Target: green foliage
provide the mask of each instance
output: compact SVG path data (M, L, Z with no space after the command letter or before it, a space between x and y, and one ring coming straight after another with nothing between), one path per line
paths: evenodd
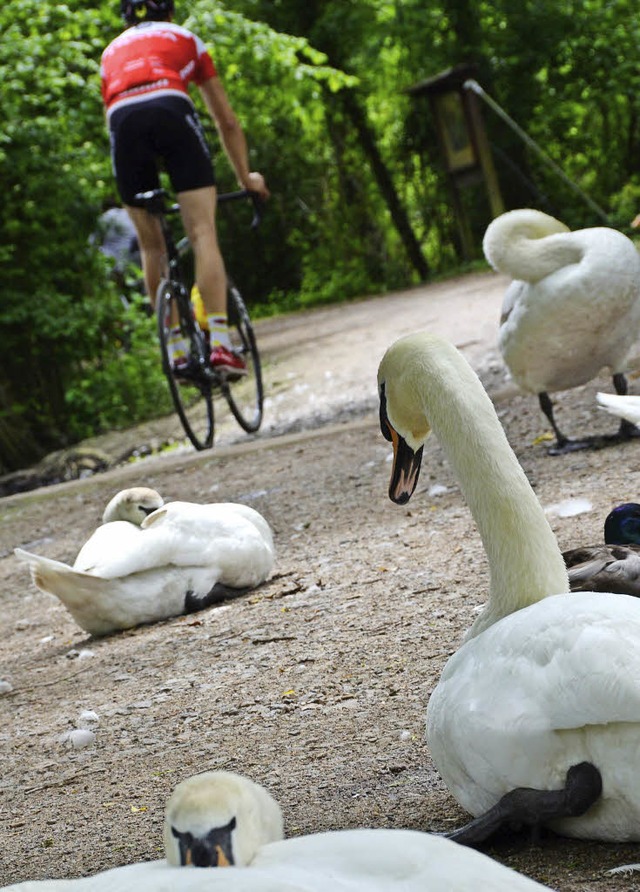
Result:
M414 283L417 277L398 223L397 207L402 210L434 275L461 267L457 226L428 101L409 97L407 88L461 62L476 63L480 84L575 184L609 212L612 224L627 230L640 205L639 65L640 23L632 0L522 0L440 0L426 5L422 0L233 0L178 0L176 17L205 39L249 139L252 166L266 174L272 193L261 232L249 233L250 209L226 206L218 216L225 259L257 314L342 299ZM0 467L31 460L47 448L169 408L152 325L141 312L126 313L109 278L109 267L88 241L103 199L114 189L99 88L99 59L104 46L121 28L116 0L91 5L77 0L8 0L0 6L0 76L3 88L3 124L0 136L0 268L4 295L0 310L0 346L7 361L0 384L0 420L11 418L24 439L8 445L0 439ZM589 207L488 107L482 108L507 206L537 205L574 226L600 224ZM490 214L482 186L464 192L478 242ZM236 187L212 123L208 122L221 189Z
M135 420L143 420L172 412L172 406L166 381L160 370L159 353L155 318L145 316L142 299L138 298L119 318L116 330L109 333L110 341L96 358L76 364L78 372L64 395L70 419L69 432L74 439L91 436L94 432L128 427Z
M113 20L95 8L79 2L62 4L29 0L9 1L0 9L0 75L3 85L3 111L6 121L0 143L0 181L3 205L0 215L0 272L3 282L0 335L2 354L11 360L4 365L3 414L14 413L35 427L22 459L32 461L45 450L155 411L158 401L145 405L143 385L149 359L141 352L135 374L132 361L122 361L119 334L125 324L121 302L109 281L109 267L89 241L107 182L111 188L109 153L99 93L98 62L104 41L105 23ZM140 397L130 399L136 414L115 411L115 403L138 384ZM124 368L130 368L129 384L123 385ZM157 387L159 370L150 377ZM0 450L0 469L5 457Z

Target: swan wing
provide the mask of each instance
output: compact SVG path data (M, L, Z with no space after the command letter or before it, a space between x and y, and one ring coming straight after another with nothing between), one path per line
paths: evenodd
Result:
M248 507L225 503L206 505L183 502L173 502L155 511L138 527L126 521L113 521L98 528L80 551L74 565L75 569L106 579L121 578L148 570L172 566L187 567L210 567L217 580L234 587L252 586L265 579L273 567L274 559L273 539L269 526L259 513Z
M185 568L173 567L155 568L126 576L110 579L79 571L60 562L29 553L15 548L16 557L28 563L33 581L37 588L58 598L81 627L91 634L96 636L181 614L191 609L198 609L199 604L214 603L217 597L207 603L207 596L219 580L211 568Z
M437 836L417 831L376 829L358 829L321 833L288 839L262 846L251 865L274 875L297 877L308 888L322 892L331 889L353 892L420 892L427 889L431 892L467 892L471 889L489 889L493 892L532 892L546 888L478 852Z
M453 683L459 689L462 703L480 694L485 702L482 708L490 725L503 722L502 733L515 723L523 731L527 728L548 731L624 722L640 723L640 649L636 646L640 636L640 602L634 597L590 592L575 598L568 594L551 596L505 617L465 644L447 663L440 681L446 684ZM461 691L466 685L469 693L465 696Z
M127 521L113 521L104 524L97 528L80 550L73 565L76 570L109 579L122 573L113 570L115 559L119 563L123 560L133 560L132 556L136 554L137 546L141 532L139 526Z
M319 892L321 887L310 879L305 885L278 875L272 876L263 871L244 868L206 869L188 869L168 866L165 860L140 863L117 868L91 876L76 879L58 880L29 881L2 888L2 892L178 892L228 892L232 888L234 892Z
M147 536L154 554L162 555L165 562L181 566L215 566L219 569L219 581L234 587L252 586L264 580L272 570L274 562L274 545L270 527L260 514L247 506L225 503L203 505L181 502L172 502L150 515L141 526L143 544Z

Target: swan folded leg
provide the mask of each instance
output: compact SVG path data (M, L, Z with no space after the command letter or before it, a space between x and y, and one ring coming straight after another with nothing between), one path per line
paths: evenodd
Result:
M529 825L536 834L542 825L559 818L576 817L585 813L599 798L602 792L602 779L599 770L588 761L570 767L567 773L565 787L559 790L540 790L529 788L517 788L504 795L493 807L461 828L446 835L448 839L467 846L478 846L505 825Z
M220 603L226 600L236 598L247 593L251 587L235 588L219 582L216 582L210 591L204 595L200 596L192 591L186 591L184 609L185 614L197 612L215 604Z

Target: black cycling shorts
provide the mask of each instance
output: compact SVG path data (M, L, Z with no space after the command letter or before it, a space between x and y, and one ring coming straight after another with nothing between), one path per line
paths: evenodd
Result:
M165 169L176 193L214 185L215 178L212 160L201 123L193 106L186 97L163 95L128 104L114 110L109 118L112 164L120 197L125 204L136 205L134 197L137 193L156 189L160 186L159 169Z

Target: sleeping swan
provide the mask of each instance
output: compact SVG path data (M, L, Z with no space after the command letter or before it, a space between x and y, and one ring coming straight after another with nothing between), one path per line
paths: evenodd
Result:
M140 502L138 489L118 494L105 510L106 523L99 527L81 549L72 567L16 548L15 556L29 564L33 582L38 588L59 598L80 626L92 635L97 636L197 610L258 585L268 577L274 566L274 547L270 526L258 512L247 506L233 503L199 504L178 501L169 503L158 507L145 517L151 497ZM134 520L109 519L125 515Z
M394 461L389 492L392 501L406 504L415 489L425 440L432 429L438 437L476 522L490 565L489 601L472 626L462 646L447 663L428 704L427 742L435 764L459 804L478 819L455 839L476 844L507 819L547 825L564 835L608 841L640 840L640 600L624 595L589 593L568 597L569 586L563 558L541 507L509 445L492 404L473 370L450 343L422 332L400 339L387 350L379 369L381 432L394 443Z
M364 829L328 832L284 840L281 808L264 788L237 774L219 771L196 775L178 785L166 805L164 832L166 861L145 862L113 869L84 879L27 882L5 888L7 892L155 892L335 892L475 892L480 889L496 892L532 892L548 889L485 856L447 840L416 831ZM185 865L204 868L225 868L210 870L184 869Z
M605 366L611 370L616 393L627 394L627 382L623 373L628 355L640 332L640 257L632 241L615 229L596 227L571 232L555 218L533 209L520 209L505 213L492 221L484 235L483 250L490 265L513 279L504 297L498 341L505 362L514 380L523 390L538 394L540 405L554 431L557 443L549 450L552 454L592 446L602 446L639 434L634 426L625 420L616 436L569 440L556 425L549 393L579 386L595 378Z

